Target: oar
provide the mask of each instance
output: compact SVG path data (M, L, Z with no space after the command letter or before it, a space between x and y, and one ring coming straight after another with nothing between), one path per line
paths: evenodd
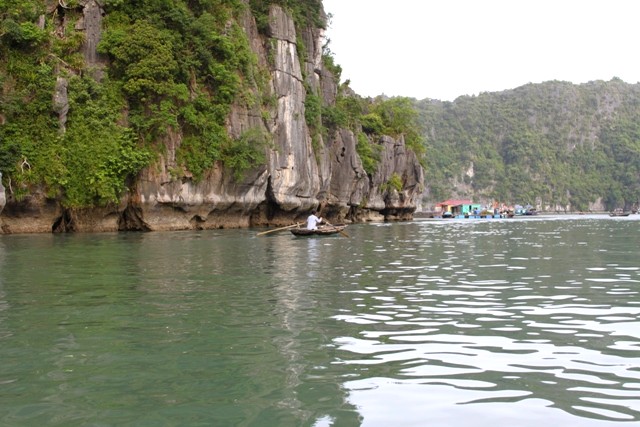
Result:
M257 236L258 236L270 233L287 229L300 226L303 223L297 223L292 225L284 227L274 229L258 233L257 232Z
M340 230L339 233L348 238L350 238L350 237L347 233L342 230ZM328 225L332 227L336 227L327 221L323 219L323 222Z

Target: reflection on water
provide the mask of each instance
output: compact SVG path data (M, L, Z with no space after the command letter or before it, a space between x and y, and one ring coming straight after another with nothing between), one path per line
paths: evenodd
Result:
M32 236L0 236L0 402L0 425L86 425L353 426L430 425L438 426L533 425L541 421L574 426L599 426L640 422L640 263L637 256L640 216L622 219L605 217L531 218L525 220L445 221L356 225L349 227L351 237L295 238L286 232L257 237L253 230L226 230L174 233Z

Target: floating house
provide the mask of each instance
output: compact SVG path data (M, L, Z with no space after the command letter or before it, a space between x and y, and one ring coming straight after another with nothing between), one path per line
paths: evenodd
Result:
M465 199L450 199L439 203L435 206L441 211L443 219L445 217L453 218L460 217L462 218L467 217L471 214L471 216L476 209L479 213L480 208L480 204L474 204L471 200Z
M436 208L440 213L439 217L444 218L455 218L459 219L468 218L500 218L500 215L491 211L483 210L480 204L477 204L468 199L450 199L445 201L441 202L436 205Z

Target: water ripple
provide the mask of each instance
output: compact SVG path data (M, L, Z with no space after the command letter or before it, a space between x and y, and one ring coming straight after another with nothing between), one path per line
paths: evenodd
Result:
M479 244L477 238L505 234L491 230L457 239L458 228L448 229L454 235L431 233L427 246L420 249L422 256L387 259L375 270L377 287L360 287L370 281L371 273L361 271L350 289L341 290L344 295L360 293L360 309L347 310L334 317L338 321L359 326L357 335L336 337L334 343L343 356L334 363L347 366L376 366L388 373L387 377L368 378L367 371L358 370L360 379L348 381L353 401L379 399L378 394L400 393L404 397L411 388L448 397L457 405L510 405L511 411L524 404L530 413L553 406L559 410L550 417L572 426L571 416L580 417L579 425L591 425L590 420L611 421L640 421L640 307L633 301L638 299L639 266L625 262L607 262L601 259L604 247L593 250L587 240L573 243L581 248L572 254L566 251L565 230L561 228L525 237L512 236L507 239L508 252L478 254L467 249ZM469 391L470 395L459 394L460 388ZM447 241L458 241L458 246L450 246ZM501 247L488 241L487 246ZM549 246L548 239L558 240ZM453 395L449 387L459 391Z

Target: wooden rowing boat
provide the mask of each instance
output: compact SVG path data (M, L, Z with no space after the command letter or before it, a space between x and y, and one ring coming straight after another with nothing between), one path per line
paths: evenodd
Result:
M329 225L319 226L316 230L311 230L304 228L294 228L289 231L296 236L323 236L335 234L342 233L346 226L347 225L340 224L338 225Z
M629 216L631 212L621 212L617 211L619 212L611 212L610 211L609 216L614 217L624 217Z

